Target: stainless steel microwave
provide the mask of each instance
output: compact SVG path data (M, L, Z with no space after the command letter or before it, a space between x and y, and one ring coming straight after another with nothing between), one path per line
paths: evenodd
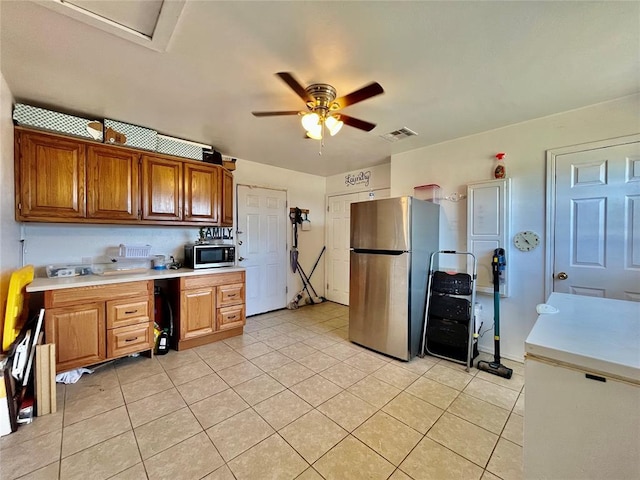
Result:
M226 244L192 244L185 244L185 266L189 268L197 269L232 266L235 264L235 246Z

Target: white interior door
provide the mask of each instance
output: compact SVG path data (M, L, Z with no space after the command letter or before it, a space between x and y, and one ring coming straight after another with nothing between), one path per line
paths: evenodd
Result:
M553 269L553 291L558 292L628 300L640 301L640 142L636 142L563 154L555 156L555 230Z
M236 235L239 265L246 269L246 312L247 316L284 308L286 305L286 273L287 261L286 228L288 218L286 214L286 192L278 190L238 185L237 200L238 224Z
M326 281L327 287L325 293L327 299L331 301L345 305L349 305L349 271L350 211L350 205L354 202L368 200L373 192L373 198L389 198L389 188L371 191L331 196L327 197L327 234L326 243L327 247L326 256Z

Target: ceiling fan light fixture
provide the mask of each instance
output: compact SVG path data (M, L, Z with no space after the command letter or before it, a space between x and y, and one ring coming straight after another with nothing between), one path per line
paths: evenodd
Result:
M302 125L308 132L320 127L320 118L317 113L311 112L303 115L301 121Z
M307 131L306 135L310 138L316 140L322 140L322 125L318 123L310 129L307 129Z
M343 122L339 120L334 116L330 116L325 120L325 124L331 135L332 136L333 136L338 133L344 124Z
M326 127L332 137L336 135L345 124L369 133L377 125L341 113L341 110L347 107L384 93L382 86L375 81L346 95L338 97L335 87L325 83L316 83L303 87L290 72L280 72L275 74L294 91L304 102L308 111L281 111L251 112L255 117L264 117L288 115L300 115L302 124L308 138L321 140L321 150L323 145L324 128Z

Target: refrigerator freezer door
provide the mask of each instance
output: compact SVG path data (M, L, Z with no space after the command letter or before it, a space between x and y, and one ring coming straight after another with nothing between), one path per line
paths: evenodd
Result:
M393 198L351 203L351 223L350 228L351 240L350 244L351 248L367 250L405 251L411 251L410 238L410 233L409 211L411 207L411 197L399 197Z
M395 255L368 253L360 253L352 251L350 255L350 291L349 336L350 341L402 360L410 360L409 343L409 273L411 254L399 252Z

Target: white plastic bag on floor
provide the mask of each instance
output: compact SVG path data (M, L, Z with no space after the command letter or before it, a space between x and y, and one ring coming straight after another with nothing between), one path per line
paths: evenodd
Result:
M56 383L72 384L77 382L81 377L85 373L93 374L93 370L85 368L77 368L77 369L66 372L61 373L56 375Z

